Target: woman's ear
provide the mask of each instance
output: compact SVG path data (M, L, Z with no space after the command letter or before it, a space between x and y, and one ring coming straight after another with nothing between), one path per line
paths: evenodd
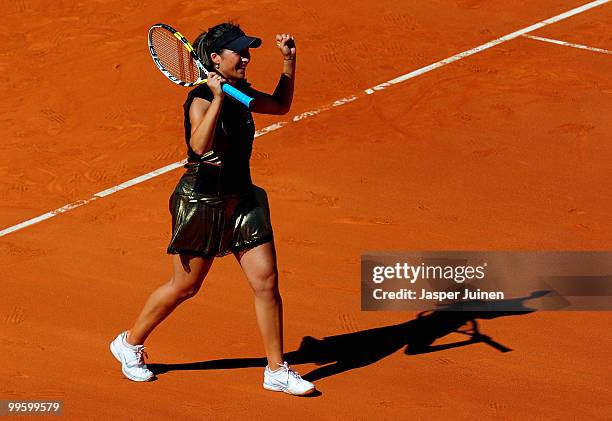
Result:
M219 54L213 52L213 53L210 54L211 63L212 63L215 65L219 64L221 60L221 58Z

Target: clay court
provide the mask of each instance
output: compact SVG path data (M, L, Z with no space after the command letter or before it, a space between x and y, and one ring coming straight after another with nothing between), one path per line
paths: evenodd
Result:
M0 53L1 113L0 242L3 292L0 307L0 400L63 400L65 419L242 419L249 417L292 420L381 419L611 419L611 312L536 312L475 318L479 331L495 342L474 341L442 324L423 323L416 312L362 312L360 308L360 254L371 250L611 250L612 90L612 2L604 1L517 35L518 31L589 4L588 0L486 1L479 0L294 2L263 0L220 2L114 0L49 2L3 1L2 32L7 43ZM315 382L320 393L308 399L268 392L261 387L265 355L254 315L253 295L233 256L216 260L198 295L178 308L147 340L148 364L159 374L156 381L138 384L125 379L108 348L109 342L132 322L151 291L170 277L172 260L165 252L171 229L167 201L182 171L181 167L154 176L150 173L186 158L181 107L188 90L170 83L157 71L147 50L147 29L155 22L171 23L190 39L209 26L230 18L265 42L253 55L247 78L258 89L270 92L282 68L273 37L278 32L292 32L298 47L296 94L291 112L285 116L255 116L259 131L251 162L253 181L268 191L278 256L288 358L304 377ZM430 352L409 353L411 341L423 334L435 335ZM47 219L17 226L52 211Z

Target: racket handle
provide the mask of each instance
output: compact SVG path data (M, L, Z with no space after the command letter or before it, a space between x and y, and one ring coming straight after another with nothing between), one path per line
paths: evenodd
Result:
M223 92L232 97L243 104L248 108L250 108L252 103L254 99L245 94L227 83L223 83L222 88Z

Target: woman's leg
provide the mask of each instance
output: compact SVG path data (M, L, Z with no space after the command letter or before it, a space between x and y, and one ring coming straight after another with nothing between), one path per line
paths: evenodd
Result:
M173 255L173 274L170 280L155 290L150 296L127 337L127 342L132 345L143 344L153 329L167 317L179 304L195 295L201 287L202 283L214 260L184 255Z
M282 301L278 287L278 277L274 244L272 241L246 251L235 254L254 292L256 317L263 339L269 367L273 369L283 362L283 336Z

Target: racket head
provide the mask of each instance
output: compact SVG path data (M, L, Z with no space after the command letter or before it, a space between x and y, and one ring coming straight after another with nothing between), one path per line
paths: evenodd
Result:
M185 37L179 32L170 26L162 23L152 25L149 30L148 39L149 51L155 64L162 73L170 80L179 85L189 87L204 83L208 73L194 49Z

